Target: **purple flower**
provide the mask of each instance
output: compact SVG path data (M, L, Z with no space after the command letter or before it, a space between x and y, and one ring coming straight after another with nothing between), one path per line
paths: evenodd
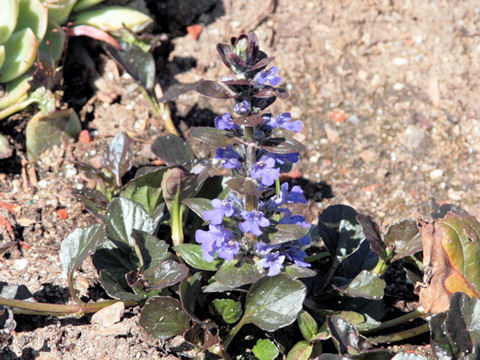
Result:
M254 235L258 236L262 234L260 227L266 227L270 225L270 221L266 218L262 212L257 210L250 211L252 212L244 211L241 214L241 215L245 221L239 224L239 227L242 232L246 233L248 232Z
M263 85L267 83L269 83L274 86L278 85L281 81L281 77L277 76L276 75L278 71L278 67L274 66L273 67L267 70L262 71L256 75L255 79L258 84Z
M209 221L214 225L218 225L222 223L224 216L231 217L236 211L236 209L231 202L226 200L214 199L210 202L214 209L210 210L203 211L203 216L204 220Z
M214 119L214 123L216 128L222 130L235 130L240 129L238 125L233 123L233 121L232 116L228 113L224 113L221 117L217 117Z
M295 163L299 161L299 153L278 154L274 153L268 153L264 155L266 156L264 157L269 157L273 158L276 162L277 164L282 165L286 164L287 163Z
M306 256L306 252L301 249L297 247L291 247L285 252L284 253L288 260L294 262L297 266L302 267L311 267L311 264L303 260Z
M290 191L289 190L289 184L285 182L281 185L280 192L277 203L279 203L279 205L287 203L290 204L298 202L301 203L306 203L306 200L303 194L303 190L300 186L294 185Z
M267 275L270 276L274 276L280 273L283 266L284 265L282 265L285 259L285 256L280 254L281 253L275 252L277 253L268 253L264 258L260 260L258 264L264 268L268 268L269 270Z
M240 246L238 242L237 241L229 240L217 248L217 253L219 257L225 260L229 261L233 260L235 256L240 250Z
M223 227L224 226L209 225L209 231L201 230L200 229L196 231L195 236L196 241L201 244L202 251L202 255L205 261L212 262L214 259L215 252L217 252L218 256L228 261L233 260L234 256L239 252L240 248L237 241L232 240L233 234L231 231Z
M299 132L303 129L303 125L302 121L298 120L294 121L291 121L291 114L288 112L278 115L276 118L270 117L266 124L269 128L273 129L278 127L295 132Z
M241 167L241 161L242 157L233 149L233 146L229 145L224 149L219 147L216 151L216 159L221 159L222 161L222 165L224 168L231 169L240 169Z
M255 163L252 169L251 173L251 177L256 179L260 178L263 185L268 186L272 185L279 176L281 170L275 167L275 160L270 157L266 157L268 158L263 158L259 161Z
M274 245L263 242L257 242L255 245L255 250L257 254L261 255L265 255L271 252L272 250L277 249L281 246L278 244Z
M240 115L244 115L249 113L251 106L249 102L245 100L241 102L234 105L234 112Z
M290 210L286 208L284 209L278 209L281 211L285 212L285 215L279 220L279 224L292 224L301 226L305 228L310 228L312 225L310 223L306 222L306 220L303 216L299 215L293 215L292 217Z

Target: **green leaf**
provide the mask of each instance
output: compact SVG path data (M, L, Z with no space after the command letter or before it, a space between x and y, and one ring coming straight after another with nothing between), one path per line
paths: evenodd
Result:
M236 176L232 179L226 181L227 186L240 194L250 196L260 196L261 192L259 188L257 180L248 177Z
M223 320L228 324L232 324L236 322L241 318L242 314L242 310L241 303L232 299L216 299L212 302L217 312L221 315Z
M19 7L19 0L0 0L0 7L2 10L0 13L0 24L2 24L0 27L0 44L4 43L11 35L15 29L18 17Z
M304 152L306 149L304 145L298 141L288 136L281 138L271 138L267 140L271 143L260 145L260 147L270 152L278 154L286 154Z
M184 165L189 162L195 159L195 155L192 150L188 142L187 142L178 136L172 135L165 136L161 136L157 137L151 148L153 153L164 161L168 165Z
M145 277L148 283L148 290L159 290L171 286L180 282L187 278L189 271L188 267L184 264L179 263L171 259L169 259L162 262L155 267L151 267L144 272Z
M17 22L15 30L16 32L27 28L31 29L34 33L37 39L37 40L41 41L45 35L47 29L48 17L48 11L44 4L39 0L19 0L19 9Z
M29 27L12 34L8 40L3 44L5 48L5 60L1 69L0 78L0 83L5 83L10 81L25 73L31 66L34 63L39 43L34 32Z
M184 200L183 201L183 205L184 204L193 211L201 218L203 218L203 213L204 211L213 209L213 206L211 205L211 201L210 199L200 198L189 198Z
M221 263L224 262L220 259L216 258L211 262L208 262L203 259L201 245L193 244L181 244L173 247L176 253L189 265L194 268L201 270L212 271L216 271Z
M308 360L313 351L313 346L310 342L303 340L295 344L292 349L288 352L286 359L287 360Z
M138 202L143 205L148 213L153 216L154 211L162 203L162 193L161 184L163 176L166 170L165 168L156 169L135 177L135 178L130 181L121 189L120 194L121 196Z
M103 156L102 161L103 166L112 173L115 179L116 184L118 187L122 186L121 178L131 167L131 157L130 150L133 140L125 133L121 132L113 138Z
M301 311L306 294L306 288L304 284L297 280L293 280L285 274L281 274L273 277L264 277L252 285L249 290L245 302L245 310L244 315L240 322L243 324L251 323L266 331L274 331L289 325L295 321L299 312Z
M385 281L379 277L379 275L370 272L366 270L362 270L347 286L342 287L338 287L334 286L337 290L349 296L366 298L367 299L378 300L383 298L384 292L386 285Z
M309 341L311 340L317 335L318 331L318 325L314 318L307 312L303 310L298 314L297 318L298 324L301 332L304 338Z
M85 228L77 228L62 241L59 255L63 271L69 280L75 270L80 267L84 260L100 241L104 239L104 227L100 224L95 224Z
M17 103L19 103L27 99L28 95L27 94L31 87L31 82L33 79L33 77L29 75L23 75L11 81L6 84L6 88L4 87L5 91L0 99L0 110L2 110ZM0 48L1 48L5 48L1 45ZM0 49L0 53L2 50Z
M53 81L56 74L56 68L65 48L66 33L59 24L51 20L50 20L44 37L39 47L39 57L43 67L43 73L45 76ZM49 88L48 84L46 87Z
M414 254L420 252L422 249L421 237L418 231L418 228L415 220L411 219L405 219L389 226L384 236L385 245L389 248L393 248L394 252L394 255L391 261L395 261Z
M38 113L29 120L26 129L26 141L27 153L29 160L35 160L40 156L41 152L55 145L61 145L62 142L72 137L76 138L81 130L81 123L75 111L71 109L56 111L46 116L40 113Z
M227 131L214 128L210 127L195 127L190 130L190 136L197 139L201 142L210 145L214 147L225 147L232 144L238 142L234 137L229 136Z
M132 235L133 230L140 230L149 233L153 233L154 229L154 223L153 219L140 204L128 199L119 197L115 199L109 204L105 218L106 231L109 238L123 243L133 248L136 248L136 242Z
M125 6L107 6L96 9L79 12L75 17L75 25L89 25L100 29L109 33L118 33L125 28L126 28L134 32L140 32L152 23L152 19L144 13Z
M356 328L349 322L337 317L333 316L328 316L326 322L331 334L335 344L340 354L344 355L349 354L357 354L369 347L369 345L365 338L361 336Z
M264 270L260 268L255 265L250 264L246 262L239 264L237 260L225 262L215 274L214 278L220 283L231 288L235 288L240 287L247 284L250 284L258 280L264 276Z
M132 237L135 239L136 245L140 250L141 255L143 264L145 269L148 269L152 267L155 267L165 260L169 258L172 254L168 251L169 245L164 241L159 239L159 238L144 231L133 229L132 232Z
M157 296L149 299L142 309L139 323L146 331L150 335L158 339L166 339L176 335L182 334L189 329L190 325L187 315L183 312L179 301L170 297Z
M260 360L273 360L279 355L279 351L276 345L271 341L267 339L259 339L256 343L254 347L253 346L252 351L256 357Z
M195 305L201 292L201 286L202 272L197 272L188 278L182 281L179 288L180 296L180 300L182 304L184 310L191 318L195 320L196 316L194 315Z

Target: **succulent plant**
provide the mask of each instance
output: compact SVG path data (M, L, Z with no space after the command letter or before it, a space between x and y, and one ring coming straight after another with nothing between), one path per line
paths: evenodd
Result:
M87 25L93 28L91 32L92 37L105 38L101 36L95 36L95 31L100 31L114 35L119 35L124 28L134 32L141 31L152 22L151 18L136 10L122 6L108 6L90 9L104 0L0 0L0 67L0 120L27 107L37 100L29 97L34 85L35 75L41 73L45 78L35 82L40 83L48 89L52 86L48 80L55 74L59 60L64 50L65 39L67 35L62 25L72 18L76 25ZM75 27L68 31L68 35L75 35ZM79 35L86 35L85 30Z

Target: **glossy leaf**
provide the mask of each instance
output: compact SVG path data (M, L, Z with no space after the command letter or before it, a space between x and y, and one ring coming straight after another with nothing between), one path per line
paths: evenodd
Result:
M233 119L233 123L234 123L241 126L249 126L253 127L264 123L264 120L262 116L263 115L257 114L254 115L238 117L237 117Z
M188 142L187 142L178 136L169 134L171 135L157 137L152 145L152 152L157 156L163 160L167 165L184 165L190 161L195 160L195 155L192 150Z
M241 318L242 314L242 308L241 303L232 299L213 299L213 305L215 309L226 323L231 324L235 323Z
M221 284L231 288L235 288L240 287L244 285L250 284L260 279L264 275L264 271L260 268L255 265L245 262L239 264L237 260L225 262L215 274L214 276L216 280Z
M274 331L289 325L295 321L299 312L301 311L306 294L306 288L304 284L297 280L292 280L285 274L281 274L271 277L265 277L259 280L250 287L245 302L245 308L244 315L240 321L244 324L251 323L266 331Z
M161 187L162 189L163 197L170 212L174 202L178 200L181 203L185 199L191 197L201 186L201 182L198 178L197 175L180 168L170 168L165 173L162 179Z
M300 225L290 224L279 224L274 227L275 232L268 233L266 232L264 233L269 240L269 243L274 244L279 244L299 239L308 234L311 229L304 227Z
M362 227L356 220L357 212L351 207L344 205L335 205L330 207L323 211L319 218L318 232L332 255L335 262L333 266L340 263L358 249L361 243L365 238Z
M188 278L182 281L179 287L180 299L182 306L184 310L191 318L197 322L199 322L194 313L196 303L201 292L201 288L202 272L197 272Z
M372 270L378 264L379 258L372 250L368 241L366 239L361 241L359 248L352 254L342 261L341 266L343 272L343 276L348 279L351 279L358 275L361 271L366 270Z
M472 360L477 359L480 354L480 319L478 315L480 312L480 300L475 298L469 298L465 293L455 293L451 299L449 310L432 316L430 320L430 328L432 349L437 358L442 359L447 359L456 358Z
M124 198L116 198L109 204L105 218L106 231L109 238L123 243L133 248L136 248L136 242L132 235L134 229L143 231L149 233L153 233L154 229L154 223L153 219L145 210L141 205L131 200Z
M28 28L32 30L39 41L41 41L45 35L49 18L48 15L48 11L44 4L39 0L19 0L19 9L17 22L15 32Z
M243 195L256 196L260 196L261 192L257 181L253 179L248 177L237 176L232 179L227 181L226 184L233 190Z
M222 260L217 258L210 262L204 261L202 253L201 245L193 244L181 244L173 247L175 251L187 264L196 269L210 271L216 271L222 262Z
M28 95L27 94L31 88L31 84L33 77L29 75L23 75L9 82L3 87L4 91L0 99L0 111L10 106L23 101L27 99ZM0 52L2 52L1 48L5 48L0 44Z
M80 267L84 260L100 241L104 240L104 227L100 224L95 224L85 228L77 228L62 241L59 255L63 271L69 280L75 270Z
M433 222L428 224L422 224L420 231L422 238L423 249L424 277L425 283L418 287L420 302L426 312L436 313L447 310L453 293L461 291L472 297L480 298L480 224L474 217L454 213L450 213L443 219L437 219Z
M318 331L318 325L315 319L306 311L302 310L298 315L297 319L298 325L302 334L305 339L309 341L311 340L317 335Z
M282 138L271 138L267 140L269 141L258 146L270 152L278 154L286 154L303 152L306 150L305 146L298 141L290 137L286 137Z
M133 142L129 136L125 133L121 132L114 137L104 154L102 161L103 166L112 173L115 178L116 185L120 187L122 185L121 178L131 167L131 160L130 149Z
M156 236L144 231L133 229L132 232L132 236L135 242L135 246L140 250L139 253L140 254L144 269L147 269L157 267L160 263L169 258L172 254L168 251L169 245L165 241L161 240Z
M146 331L151 336L158 339L166 339L176 335L183 334L190 326L188 317L182 310L180 302L172 297L158 296L149 299L144 306L141 311L139 323Z
M108 295L112 298L127 301L133 301L138 302L144 299L144 296L132 293L127 287L126 282L123 283L119 282L117 277L105 269L100 272L99 277L100 283Z
M294 264L292 264L285 266L285 272L293 279L312 277L318 274L316 271L310 268L308 268L300 267Z
M217 99L228 99L234 97L234 96L228 89L224 87L219 83L213 81L207 80L201 80L196 83L196 91L202 95L210 97Z
M393 224L389 227L384 235L384 242L387 247L394 249L394 255L391 261L395 261L408 256L413 255L421 251L422 249L421 237L418 231L418 228L415 220L411 219L405 219L397 223Z
M133 200L143 205L143 206L148 213L153 216L153 213L162 202L162 194L161 183L166 169L164 168L157 169L150 171L136 177L127 183L120 191L120 196Z
M279 355L279 351L276 345L271 341L267 339L258 339L254 347L253 346L252 351L256 357L260 360L273 360Z
M155 83L155 75L156 71L155 62L153 56L150 52L146 52L136 45L123 42L121 43L122 49L117 49L111 45L106 47L107 51L114 60L136 81L144 88L148 91L152 93Z
M375 254L377 254L382 260L387 261L387 256L385 248L385 245L382 240L380 233L378 224L373 221L371 217L363 214L359 214L356 218L357 222L361 225L366 238L370 245L370 247Z
M102 193L98 190L94 189L90 189L86 187L79 189L72 189L72 195L74 195L77 200L81 201L86 208L98 217L102 217L105 211L108 204L108 201Z
M182 281L187 278L189 271L188 267L185 264L179 263L171 259L169 259L162 262L158 265L154 267L151 267L144 272L144 275L147 280L148 284L148 290L159 290L176 284Z
M361 336L356 328L350 323L340 318L332 316L327 316L326 323L329 329L335 344L340 354L344 355L349 354L356 354L369 347L369 345L365 338Z
M366 270L362 270L346 287L334 287L339 291L349 296L366 298L367 299L378 300L383 298L384 292L386 285L385 281L376 274L370 272Z
M190 198L183 200L183 204L184 204L196 214L201 218L203 217L203 213L204 211L213 209L213 207L211 204L211 200L209 199L195 197L197 198Z
M228 135L227 131L209 127L196 127L191 129L190 136L197 139L201 142L210 145L214 147L225 147L229 145L233 144L237 142L235 139Z
M306 360L310 359L310 357L313 351L313 344L312 344L308 341L302 340L295 344L292 348L288 353L286 359L287 360Z
M77 115L72 109L56 111L45 116L40 113L37 114L29 120L26 130L26 140L27 154L29 159L34 160L40 156L41 152L55 145L60 145L64 141L70 138L76 138L81 130L81 126L80 121Z

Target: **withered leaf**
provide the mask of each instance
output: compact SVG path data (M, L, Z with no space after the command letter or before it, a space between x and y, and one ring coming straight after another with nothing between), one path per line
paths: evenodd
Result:
M424 284L417 284L417 291L419 295L421 304L428 313L436 313L448 310L451 296L456 292L463 292L472 297L480 298L480 224L474 217L460 213L450 212L442 219L437 219L431 223L425 223L420 228L422 239L424 261Z

